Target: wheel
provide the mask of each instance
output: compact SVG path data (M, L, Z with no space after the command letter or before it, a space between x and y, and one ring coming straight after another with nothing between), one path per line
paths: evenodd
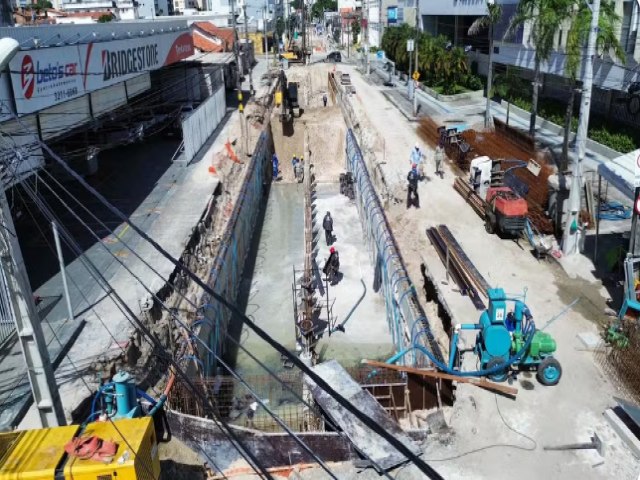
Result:
M495 232L494 226L491 220L491 218L492 217L488 216L487 217L485 220L485 230L486 230L488 234L494 234Z
M487 364L485 368L488 370L501 365L504 367L492 374L488 375L489 379L495 382L503 382L507 380L508 374L508 367L504 359L500 358L492 358Z
M539 364L537 372L537 377L540 383L546 386L552 386L558 384L559 381L562 375L562 369L560 364L555 358L551 357L547 357Z

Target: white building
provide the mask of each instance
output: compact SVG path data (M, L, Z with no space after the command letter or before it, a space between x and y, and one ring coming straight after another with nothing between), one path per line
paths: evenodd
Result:
M594 84L596 90L593 96L592 108L609 114L613 111L616 118L635 125L640 119L625 112L626 91L631 83L640 81L640 38L637 33L640 26L640 6L637 0L615 0L615 9L623 20L618 27L618 38L627 55L626 65L621 64L604 52L597 56L594 63ZM475 37L468 36L468 28L475 19L486 14L487 9L485 0L422 0L419 5L423 30L434 35L445 35L456 45L471 46L470 59L477 62L480 74L487 74L488 43L486 34ZM517 9L517 0L497 0L503 7L502 21L494 27L494 49L493 62L498 65L512 65L532 71L534 67L534 57L535 47L530 39L530 31L527 25L517 31L513 38L505 40L504 36L509 20ZM569 23L556 33L555 39L556 49L541 67L543 74L556 77L554 82L544 82L541 94L566 99L566 88L562 85L565 81L566 42Z
M61 11L72 13L97 12L113 13L117 19L124 20L134 20L138 18L152 18L150 12L148 17L143 17L140 15L139 8L136 8L134 0L63 0L61 7ZM143 15L147 13L145 9Z

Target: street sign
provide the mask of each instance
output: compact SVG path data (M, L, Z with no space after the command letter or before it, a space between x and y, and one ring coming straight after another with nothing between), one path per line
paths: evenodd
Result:
M640 188L640 154L639 154L635 162L635 180L634 185L636 188Z
M420 73L418 71L414 71L412 75L413 80L418 81L420 77Z
M408 41L407 39L407 52L413 52L414 50L414 41L413 39L409 39Z

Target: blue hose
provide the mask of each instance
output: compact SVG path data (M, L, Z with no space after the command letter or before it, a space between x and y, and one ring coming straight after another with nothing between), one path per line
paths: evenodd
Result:
M108 387L112 387L115 385L112 383L107 383L101 386L100 386L94 397L92 401L90 418L94 417L95 416L97 412L95 410L96 405L97 401L102 394L104 390Z
M143 398L148 401L153 405L154 405L158 402L150 396L145 392L139 389L136 389L136 393L138 398Z
M432 354L425 348L423 346L414 344L412 348L415 348L423 353L441 370L449 374L463 377L464 376L470 376L477 377L490 375L498 372L504 370L505 365L497 365L489 369L467 372L463 372L451 369L446 365L434 358ZM521 350L506 361L506 365L511 365L519 361L522 356L529 348L534 336L536 329L533 320L529 321L523 330L523 332L527 339Z
M609 201L601 204L599 214L598 216L600 220L619 221L629 219L632 215L632 211L630 207L625 206L619 202L615 201Z

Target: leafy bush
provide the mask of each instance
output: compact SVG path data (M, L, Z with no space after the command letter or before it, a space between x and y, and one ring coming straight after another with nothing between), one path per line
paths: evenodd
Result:
M482 90L484 87L483 81L476 75L472 74L468 74L470 75L467 75L464 82L464 86L468 89L473 91L476 90Z
M593 140L621 153L626 153L634 150L640 147L640 136L637 132L633 132L623 127L619 128L617 133L612 133L603 125L604 120L596 116L593 116L588 134L588 137ZM542 100L539 102L538 115L562 127L564 126L565 112L565 105L547 100ZM511 103L524 110L531 111L531 101L519 97L511 99ZM571 123L571 131L576 132L578 127L578 116L573 116Z
M622 153L629 153L637 148L636 143L632 137L623 133L611 133L604 127L594 129L589 129L589 137L595 141Z

